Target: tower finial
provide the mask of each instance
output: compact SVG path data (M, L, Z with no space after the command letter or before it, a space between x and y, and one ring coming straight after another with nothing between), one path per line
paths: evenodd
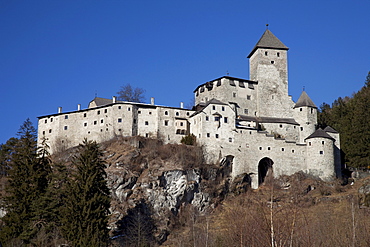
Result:
M268 30L269 24L267 22L266 26L266 30Z

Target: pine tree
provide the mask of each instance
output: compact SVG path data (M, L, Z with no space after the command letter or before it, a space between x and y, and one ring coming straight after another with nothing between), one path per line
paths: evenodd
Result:
M105 165L102 159L102 152L99 150L98 143L85 140L79 148L79 153L73 158L73 164L76 170L72 175L67 185L64 209L62 212L62 224L64 237L69 241L72 246L106 246L108 239L108 230L107 226L110 203L110 194L106 180Z
M23 124L17 134L18 138L8 152L9 180L6 187L6 195L4 198L3 207L7 213L2 219L5 226L1 230L0 235L0 239L4 242L16 239L20 240L25 245L30 243L32 238L37 232L37 221L41 220L42 216L37 214L38 202L39 198L43 196L48 186L48 177L50 173L50 163L43 148L38 151L37 147L36 130L28 118Z

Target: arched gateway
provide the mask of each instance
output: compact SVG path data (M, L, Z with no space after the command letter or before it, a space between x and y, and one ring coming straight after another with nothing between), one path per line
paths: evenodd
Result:
M258 184L260 185L264 182L266 177L271 176L273 176L273 167L272 167L274 162L270 159L270 158L266 157L262 159L261 159L258 165Z

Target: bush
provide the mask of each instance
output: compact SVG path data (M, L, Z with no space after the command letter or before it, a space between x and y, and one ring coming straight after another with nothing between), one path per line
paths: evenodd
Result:
M195 145L196 143L196 136L193 134L189 134L185 136L181 139L181 143L187 145Z

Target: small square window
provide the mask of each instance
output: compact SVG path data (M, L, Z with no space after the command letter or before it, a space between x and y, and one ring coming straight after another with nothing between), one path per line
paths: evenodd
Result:
M248 114L248 109L244 109L244 114Z
M324 145L324 143L326 142L322 141L322 145Z
M84 127L88 126L87 125L86 121L84 124Z
M68 119L68 115L65 115L65 119Z
M168 111L165 111L165 115L168 115Z
M98 124L97 123L97 121L94 121L94 125Z
M303 131L303 127L300 127L300 130Z
M165 120L164 123L165 126L168 126L169 121L167 120Z
M122 122L122 118L118 118L118 123L121 123Z
M151 113L153 112L149 112L149 115L153 114Z
M148 125L149 124L148 121L145 121L145 125Z
M211 107L213 108L211 109L216 110L216 107L214 106Z
M280 124L279 127L282 128L283 128L283 125Z
M180 122L180 126L183 126L183 122Z
M121 106L118 106L118 109L121 109Z
M100 122L103 123L104 121L102 118Z
M207 116L205 117L206 121L209 121L209 117Z
M219 115L218 117L217 115L214 119L215 121L219 121L220 119Z
M281 151L285 151L285 149L283 148L281 148Z
M210 133L207 133L207 137L210 137Z
M215 137L218 138L219 138L219 134L215 134Z
M229 142L232 142L232 138L229 138Z
M132 108L128 107L128 111L131 111L131 109Z
M191 114L188 112L185 114L188 116Z
M45 135L45 131L43 131L42 134Z
M141 114L141 111L138 111L138 114Z
M319 151L319 153L321 156L324 152L323 151Z
M247 100L251 100L251 95L247 95Z
M267 147L267 150L271 150L271 147Z
M233 96L234 97L236 97L236 93L234 91Z
M85 112L83 116L86 117L87 117L87 114Z
M262 150L262 147L259 147L259 150Z
M280 53L278 51L277 53L277 57L280 57Z
M228 118L226 117L224 117L224 123L228 123Z
M225 111L225 107L223 105L222 107L222 111Z
M52 133L52 129L49 129L49 133Z
M53 122L53 118L52 119L51 117L50 122Z
M269 55L268 54L267 50L266 52L265 50L265 56Z
M104 113L107 113L107 109L106 110L105 108Z
M296 150L292 150L292 153L296 152L294 151Z
M64 130L67 130L68 128L68 126L64 126Z
M147 133L145 135L147 139L149 136L149 134Z
M100 111L101 110L97 111L97 115L100 115Z
M47 123L47 119L45 119L45 123Z
M176 112L176 116L179 116L179 112Z

